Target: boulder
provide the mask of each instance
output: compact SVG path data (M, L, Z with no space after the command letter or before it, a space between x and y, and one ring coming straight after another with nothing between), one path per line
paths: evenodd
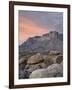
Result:
M42 62L43 62L43 58L41 54L39 53L36 54L32 56L28 59L27 64L36 64Z
M62 77L63 75L63 69L60 64L54 64L50 65L47 69L48 73L48 77Z
M43 55L44 62L47 66L47 67L52 64L56 63L56 61L57 55L52 56L54 55Z
M49 65L54 64L54 60L51 58L46 57L44 60L44 64L48 67Z
M49 55L46 57L45 55L44 60L44 61L47 65L48 63L48 66L52 64L58 63L59 65L63 60L63 55L53 55L55 56L51 55Z
M47 78L52 77L62 77L63 75L63 70L60 64L54 64L50 65L48 68L44 69L38 69L34 71L30 74L29 78L44 78L49 77Z
M25 57L21 57L23 58L19 59L19 64L26 63L27 59Z
M24 78L24 74L23 70L19 70L19 79L23 79Z
M47 69L38 69L34 71L30 74L29 78L43 78L48 77L48 74Z
M29 73L25 70L19 70L19 79L24 79L29 77Z
M60 64L63 60L63 56L62 55L58 55L56 59L56 63Z
M42 63L37 63L39 64L36 64L32 65L34 64L30 65L26 65L25 68L27 71L31 73L32 72L37 69L46 68L47 67L46 64Z
M20 65L19 63L19 68L20 70L24 70L25 66L24 62L23 64L22 62Z

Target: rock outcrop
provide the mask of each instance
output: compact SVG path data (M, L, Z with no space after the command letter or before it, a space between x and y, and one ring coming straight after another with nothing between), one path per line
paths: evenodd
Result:
M48 77L62 77L63 75L63 69L60 64L53 64L51 65L47 68L48 72Z
M49 77L47 78L52 77L62 77L63 75L63 71L62 73L63 69L62 71L63 68L59 65L61 64L53 64L48 67L49 68L43 69L38 69L34 71L30 74L29 78L44 78Z
M34 71L33 71L29 77L30 78L43 78L48 77L48 74L47 69L38 69Z
M40 53L36 53L38 54L32 56L28 59L27 64L36 64L42 62L43 62L43 58L41 54Z
M63 60L63 55L58 55L56 59L56 63L60 64Z

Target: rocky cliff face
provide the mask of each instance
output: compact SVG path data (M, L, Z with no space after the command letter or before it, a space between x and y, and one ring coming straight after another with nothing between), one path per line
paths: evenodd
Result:
M62 53L63 47L63 35L58 33L59 32L53 31L49 32L51 33L47 33L41 36L30 37L29 39L19 46L19 51L20 53L27 52L42 52L54 50L61 51Z

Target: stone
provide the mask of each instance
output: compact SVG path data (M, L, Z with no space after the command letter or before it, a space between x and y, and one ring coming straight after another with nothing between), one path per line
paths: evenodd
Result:
M47 69L38 69L34 71L30 74L29 78L44 78L48 76L48 74Z
M29 78L29 72L26 70L19 70L19 79L24 79Z
M56 63L60 64L63 60L63 56L62 55L58 55L56 59Z
M24 70L25 66L24 62L23 64L22 62L20 65L19 63L19 68L20 70Z
M34 71L30 74L29 78L46 78L49 77L47 78L52 77L62 77L63 75L63 70L61 66L59 65L61 64L54 64L50 65L48 68L42 69L38 69Z
M26 63L27 59L25 57L21 57L23 58L19 59L19 64L24 63Z
M48 72L48 77L62 77L63 75L63 69L60 64L53 64L51 65L47 68Z
M34 64L31 65L27 65L26 64L25 69L27 69L27 71L31 73L32 72L37 69L46 68L47 66L43 63L40 63L36 64L32 65Z
M41 54L39 53L36 54L32 56L28 59L27 64L36 64L42 62L43 62L43 58Z
M44 62L47 66L48 68L48 66L53 64L56 63L56 59L57 55L52 56L50 55L43 55L44 61Z
M44 59L44 63L47 67L55 62L53 60L52 58L48 58L48 57Z

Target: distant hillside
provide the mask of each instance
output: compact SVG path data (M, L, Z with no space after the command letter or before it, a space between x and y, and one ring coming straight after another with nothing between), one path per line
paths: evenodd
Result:
M51 31L51 32L44 34L41 36L37 36L29 38L29 39L19 46L19 51L20 53L27 52L43 52L53 50L61 51L62 53L63 49L63 34L61 34L55 31Z

